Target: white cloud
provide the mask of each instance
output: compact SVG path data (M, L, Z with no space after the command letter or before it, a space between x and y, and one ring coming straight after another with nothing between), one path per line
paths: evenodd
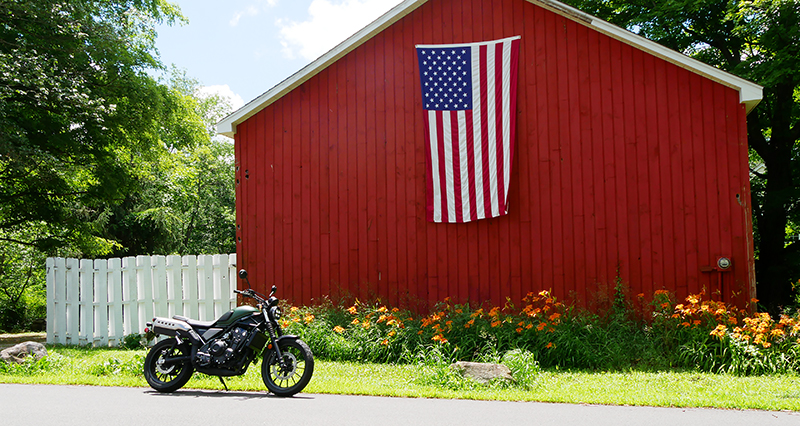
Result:
M293 58L298 54L309 61L315 59L334 47L356 32L364 27L401 2L400 0L313 0L308 10L309 16L307 20L300 22L281 20L276 21L280 34L284 55L289 58Z
M220 85L204 86L197 89L197 95L202 98L210 97L216 95L229 102L232 108L231 112L237 110L243 106L244 104L243 98L239 95L232 91L232 89L227 85Z
M246 16L251 17L256 16L261 13L262 10L273 7L277 5L278 0L263 0L253 4L249 5L242 10L239 10L234 13L234 15L229 22L230 26L234 27L238 26L240 19Z

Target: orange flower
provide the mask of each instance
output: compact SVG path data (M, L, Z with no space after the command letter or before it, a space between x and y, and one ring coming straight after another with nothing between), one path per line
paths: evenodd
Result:
M724 324L719 324L715 329L710 332L710 335L715 336L721 338L725 335L727 328Z
M546 345L546 348L551 349L549 348L554 348L556 345L554 343L550 342Z
M341 334L342 333L345 331L342 327L337 325L337 326L334 327L333 330L334 331Z
M388 339L384 339L381 343L381 345L386 346L388 345Z
M387 312L388 310L385 306L381 306L381 307L377 309L378 312L383 313Z
M361 322L357 319L358 318L354 319L353 320L351 323L353 325L357 325Z
M501 323L501 321L496 321L491 323L491 327L498 327Z
M557 313L553 313L553 314L549 316L550 321L553 322L560 318L561 314Z
M547 325L546 323L541 323L537 326L537 330L539 331L542 331Z
M314 319L315 318L314 315L309 314L304 317L304 320L306 324L311 323Z
M395 335L397 333L393 330L389 332L388 335L389 336L391 337Z
M349 313L354 315L357 314L357 307L354 305L347 309L347 310Z
M523 330L523 328L522 327L518 327L516 330L517 333L521 333Z

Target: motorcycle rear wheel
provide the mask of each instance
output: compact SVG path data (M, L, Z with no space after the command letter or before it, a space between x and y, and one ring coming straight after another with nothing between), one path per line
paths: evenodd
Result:
M190 362L186 361L167 365L164 364L164 360L168 358L180 356L186 356L190 354L190 349L188 345L184 344L176 346L175 340L170 339L157 342L147 354L144 364L144 375L149 385L158 392L166 393L175 391L185 385L189 380L193 373L193 368Z
M262 378L268 390L277 396L286 397L291 396L303 390L309 382L313 373L314 363L313 355L309 347L303 341L295 339L286 339L279 343L285 366L281 367L275 350L268 350L262 362Z

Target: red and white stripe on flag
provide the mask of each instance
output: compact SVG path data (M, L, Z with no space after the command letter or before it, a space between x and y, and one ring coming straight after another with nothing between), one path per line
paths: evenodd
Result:
M417 50L422 88L427 159L427 219L432 222L461 223L508 214L508 194L514 148L516 96L520 36L495 41L452 45L417 45Z

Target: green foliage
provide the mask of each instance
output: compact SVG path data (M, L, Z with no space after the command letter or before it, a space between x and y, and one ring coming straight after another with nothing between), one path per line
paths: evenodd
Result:
M122 341L120 343L120 348L124 349L133 350L143 349L146 348L150 340L146 334L140 333L132 333L123 337Z
M49 353L47 356L37 360L32 357L26 357L24 361L20 364L12 363L8 363L0 361L0 374L24 376L33 376L48 372L57 371L64 367L64 357L58 354Z
M579 369L621 371L630 369L659 370L681 368L741 375L800 372L800 313L793 317L785 316L777 323L767 314L751 315L720 302L702 300L701 295L692 295L683 303L678 303L668 291L658 290L647 304L641 294L634 300L621 298L622 287L618 285L613 303L607 312L593 313L560 303L546 291L528 295L520 309L508 304L503 307L480 308L443 302L425 317L377 303L358 303L348 307L327 302L319 306L290 309L283 321L284 328L307 342L318 358L338 361L385 362L423 364L429 367L424 378L454 389L464 384L445 367L458 360L503 362L512 368L518 381L530 385L539 368Z
M235 201L233 144L226 138L213 137L214 123L231 109L230 103L217 95L204 95L199 92L199 82L185 76L184 71L173 69L168 86L182 97L185 106L191 110L187 115L199 121L197 125L205 129L204 133L195 135L191 144L184 148L175 148L162 152L158 158L141 166L137 191L129 193L123 201L111 209L112 216L106 229L108 238L121 242L121 247L113 252L117 256L147 254L205 254L228 253L235 251Z
M19 331L31 329L33 322L46 317L46 292L44 286L44 257L42 253L31 246L0 240L0 331ZM26 233L33 233L36 229L28 229ZM18 238L27 238L24 234Z
M87 371L90 374L96 376L114 376L123 375L132 377L143 376L144 364L145 355L138 354L127 360L122 360L114 356L106 358L100 363L96 363L90 366ZM129 348L132 349L139 349L137 348Z
M21 243L34 245L46 253L54 253L58 247L73 246L87 255L103 255L110 249L95 232L105 219L106 205L113 204L136 185L135 165L152 158L164 145L185 146L195 133L204 131L197 121L185 120L180 98L166 86L157 83L146 71L161 66L154 55L155 24L183 19L177 8L161 0L117 0L100 2L91 0L14 0L0 3L0 178L3 182L0 192L0 239L13 239L7 234L42 224L40 234Z

